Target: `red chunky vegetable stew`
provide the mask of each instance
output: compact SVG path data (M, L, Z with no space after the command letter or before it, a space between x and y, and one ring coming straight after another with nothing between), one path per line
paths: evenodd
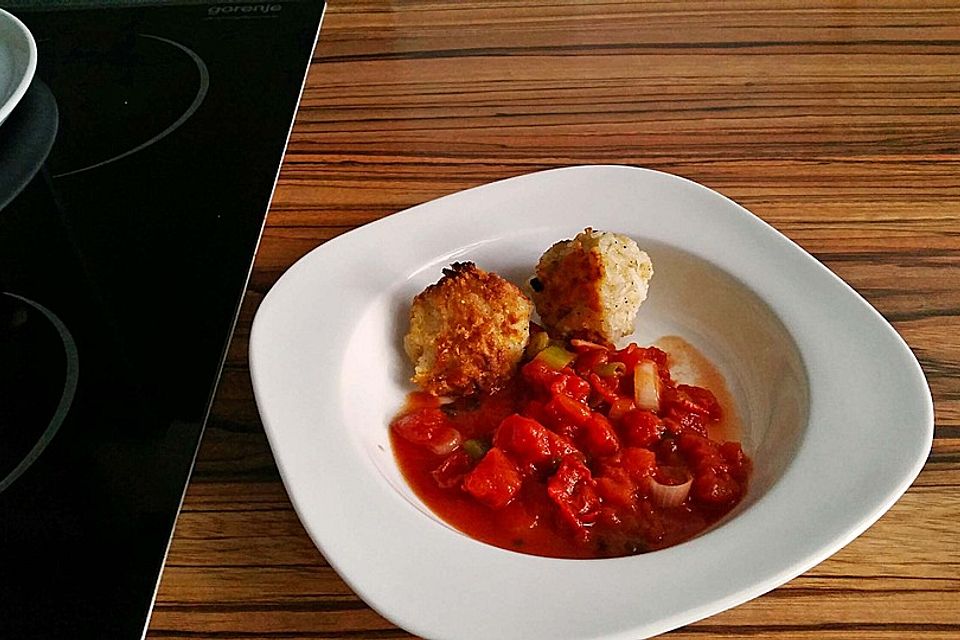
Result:
M400 468L418 495L439 517L472 537L500 547L543 556L581 558L612 557L642 553L670 546L695 536L730 511L744 495L751 465L738 442L720 442L709 438L709 429L723 419L723 408L710 390L673 381L666 352L655 347L639 348L635 343L618 350L576 340L562 346L552 343L523 365L509 386L493 394L444 404L429 394L414 393L391 425L391 439Z

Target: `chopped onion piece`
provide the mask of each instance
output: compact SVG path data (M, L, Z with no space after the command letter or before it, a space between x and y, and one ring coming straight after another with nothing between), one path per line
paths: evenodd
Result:
M607 348L602 345L594 342L576 338L570 339L570 345L575 348L579 350L591 350L595 349L604 350Z
M437 455L447 455L457 449L462 444L462 438L459 431L451 427L437 429L433 435L429 442L424 443L424 446Z
M634 370L634 400L637 407L654 412L658 412L660 408L661 384L658 368L654 361L644 360L638 363Z
M648 492L653 503L662 507L673 507L681 505L688 496L693 480L692 476L688 476L687 480L681 484L664 484L658 481L652 476L647 476L645 479Z

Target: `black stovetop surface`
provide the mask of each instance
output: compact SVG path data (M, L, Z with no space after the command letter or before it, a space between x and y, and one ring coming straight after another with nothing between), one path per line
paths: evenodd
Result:
M323 10L322 1L254 3L61 3L55 8L0 1L1 5L22 19L38 41L39 65L30 93L0 128L0 169L54 141L46 162L26 185L11 185L13 170L0 177L0 638L138 638L143 635L162 564L264 219Z

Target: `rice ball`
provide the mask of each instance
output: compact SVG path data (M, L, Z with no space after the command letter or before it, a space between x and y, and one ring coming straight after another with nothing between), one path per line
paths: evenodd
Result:
M529 339L529 325L534 306L518 287L496 274L483 271L470 262L452 264L437 283L430 286L414 298L410 315L410 328L404 339L404 349L416 368L412 381L424 390L436 395L467 396L484 391L493 391L507 382L515 371Z
M649 257L634 240L624 235L587 229L572 239L556 243L542 255L536 268L536 276L531 282L532 296L543 325L553 338L577 338L613 345L618 339L633 333L637 312L646 298L653 267Z

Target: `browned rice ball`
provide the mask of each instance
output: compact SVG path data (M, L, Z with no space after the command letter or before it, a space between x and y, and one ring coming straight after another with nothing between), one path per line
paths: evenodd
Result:
M529 322L534 306L519 288L496 274L483 271L470 262L463 262L443 270L443 277L414 298L410 315L410 329L404 339L404 348L416 368L412 381L426 391L438 395L464 396L499 388L512 376L522 356L529 337Z
M531 283L533 299L544 326L552 338L579 338L613 345L620 338L631 334L639 307L646 297L649 281L653 274L652 262L647 254L640 250L636 242L627 236L587 228L573 239L556 243L543 254L536 268L536 277Z

